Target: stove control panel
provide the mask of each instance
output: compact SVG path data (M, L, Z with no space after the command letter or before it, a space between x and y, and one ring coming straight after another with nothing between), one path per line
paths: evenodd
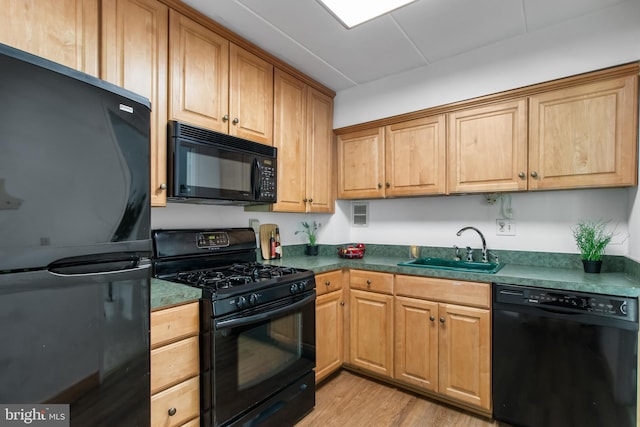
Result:
M196 234L196 243L198 248L203 249L211 249L229 246L229 235L225 232L204 232Z

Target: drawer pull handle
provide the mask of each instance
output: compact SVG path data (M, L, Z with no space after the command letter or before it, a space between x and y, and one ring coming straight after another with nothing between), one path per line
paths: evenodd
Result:
M330 286L331 282L330 281L326 281L325 284L326 286Z
M371 280L367 280L366 282L368 287L369 286L373 283L372 282Z
M169 416L173 416L177 413L177 409L174 407L173 407L168 410L168 414Z

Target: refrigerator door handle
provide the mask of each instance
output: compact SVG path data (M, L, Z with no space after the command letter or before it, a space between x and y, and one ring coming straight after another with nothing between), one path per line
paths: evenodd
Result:
M95 276L109 274L122 273L150 269L152 265L151 260L147 257L134 256L130 254L124 256L116 254L111 254L107 255L103 255L90 259L86 257L55 261L47 268L50 273L60 276Z

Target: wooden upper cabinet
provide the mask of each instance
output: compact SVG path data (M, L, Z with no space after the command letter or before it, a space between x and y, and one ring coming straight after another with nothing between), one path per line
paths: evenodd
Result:
M280 70L276 70L274 78L274 133L273 144L278 150L278 174L277 203L272 205L272 211L291 212L305 212L306 208L305 198L306 190L305 186L306 174L306 113L307 85L301 81Z
M271 210L281 212L335 212L335 182L333 170L334 160L332 139L333 99L322 94L298 79L276 68L274 76L274 132L273 145L278 148L278 202L272 205Z
M273 100L273 65L261 59L247 51L231 43L229 52L230 56L229 109L229 116L230 124L228 132L233 135L272 146L273 134L273 113L274 109Z
M637 74L538 94L530 97L529 158L529 189L553 189L637 185L637 107L638 103Z
M308 89L306 116L307 120L306 194L307 204L307 212L335 213L335 155L332 126L333 120L333 99L310 87Z
M338 198L343 199L374 198L384 197L384 126L339 135L337 141L338 181Z
M527 115L526 98L483 106L464 109L448 113L448 164L449 168L448 189L450 193L456 193L496 191L515 191L527 189Z
M166 202L167 98L168 44L168 22L169 10L167 6L156 0L102 0L102 65L101 78L146 97L150 100L152 108L150 122L151 202L152 206L165 206Z
M170 89L169 112L172 119L188 122L197 126L271 145L273 136L273 65L235 45L211 30L172 10L170 14L169 51L169 81Z
M386 197L395 196L405 196L435 194L444 194L446 190L446 136L445 115L443 114L386 126L385 152L386 157L385 166L385 193Z
M171 119L188 122L194 125L220 132L228 133L229 112L228 108L229 96L229 41L212 31L171 9L170 14L169 41L169 113Z
M3 12L3 18L0 27L0 42L95 76L99 75L99 0L63 0L51 1L29 0L0 0L0 7Z

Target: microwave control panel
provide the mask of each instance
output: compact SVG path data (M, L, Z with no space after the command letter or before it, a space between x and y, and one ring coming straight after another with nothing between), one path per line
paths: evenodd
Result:
M276 184L277 174L275 164L275 160L271 159L262 159L258 164L261 172L260 175L260 180L258 194L259 201L276 201Z

